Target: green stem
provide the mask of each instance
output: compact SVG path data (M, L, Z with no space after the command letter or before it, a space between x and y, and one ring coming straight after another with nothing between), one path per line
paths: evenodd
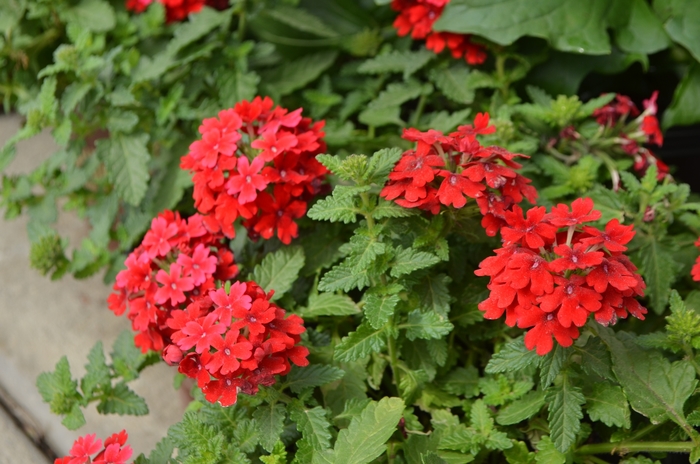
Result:
M427 99L427 95L423 94L420 98L417 107L415 111L412 115L409 123L411 127L416 127L423 112Z
M242 42L243 41L245 37L246 21L246 15L245 8L244 5L241 9L239 16L239 21L238 25L237 36L238 40Z
M392 382L396 385L397 396L400 396L400 391L399 387L400 383L400 370L398 364L398 358L396 346L396 341L390 333L387 333L387 344L389 355L389 360L390 366L392 370L393 378ZM392 319L392 324L394 323Z
M694 353L692 348L686 344L684 344L684 350L687 356L688 360L695 369L697 374L700 375L700 366L695 359Z
M636 441L645 436L660 426L660 424L651 424L641 429L627 439L627 441L631 442Z
M575 453L579 455L600 454L614 454L612 453L624 454L632 452L691 452L697 445L691 441L687 442L641 442L623 441L623 442L592 444L581 446Z
M507 100L509 89L509 84L505 77L505 64L507 57L499 53L496 57L496 63L495 63L498 80L501 85L500 91L504 100Z

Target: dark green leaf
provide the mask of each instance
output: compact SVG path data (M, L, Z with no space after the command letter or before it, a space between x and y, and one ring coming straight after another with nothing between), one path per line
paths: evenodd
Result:
M370 294L365 297L363 311L367 320L374 329L379 329L385 325L389 318L393 316L395 308L400 299L398 295L382 295Z
M664 25L667 32L672 39L685 47L693 56L696 60L700 61L700 4L692 0L676 0L674 1L654 2L654 7L658 3L670 9L668 13L670 17L666 20Z
M337 57L337 53L328 51L304 55L300 58L286 62L274 75L269 77L263 81L263 88L268 92L274 95L283 96L303 87L316 79L325 71L332 66Z
M285 408L283 404L278 403L273 405L264 405L257 407L253 413L253 417L259 434L260 445L268 452L272 452L276 443L279 439L284 427L285 413Z
M292 286L298 277L300 271L304 265L305 260L303 248L296 246L285 247L273 253L267 255L253 270L252 279L267 292L271 290L275 291L272 300L276 300L292 288Z
M356 218L357 210L354 205L354 198L350 196L339 198L331 195L316 202L307 212L307 216L316 220L326 220L332 222L342 222L346 224L356 222Z
M698 111L700 103L700 64L694 63L689 69L676 89L674 95L672 105L664 112L663 121L663 127L667 128L678 125L690 125L700 122L700 111Z
M345 316L359 314L360 310L352 299L345 295L341 295L330 293L310 294L307 307L300 309L301 315L305 318L309 317L328 316Z
M534 350L526 350L522 336L513 340L504 346L498 353L494 354L485 369L485 372L491 374L507 372L515 372L520 371L532 365L539 365L541 359Z
M473 397L479 394L478 379L479 381L479 374L476 368L472 366L468 366L467 368L459 368L452 370L448 376L440 382L444 390L452 394L463 396L468 398Z
M406 337L410 340L415 340L416 338L427 339L436 339L441 338L448 334L454 327L450 321L436 312L422 312L419 310L415 310L408 314L408 322L398 327L406 329Z
M425 65L436 56L433 52L422 48L421 50L414 52L393 51L385 54L379 55L362 63L358 68L359 73L374 74L401 72L404 74L404 78L407 78Z
M631 427L630 416L630 412L627 401L621 387L602 382L594 384L590 394L586 396L586 407L588 414L593 421L600 421L611 427L616 427L629 429Z
M559 451L552 441L549 436L545 436L540 439L537 445L538 452L536 453L535 458L537 464L566 464L567 460L566 455Z
M296 393L301 392L304 388L320 386L340 379L345 375L345 371L334 366L316 364L302 368L294 367L291 371L287 378L287 384L292 391Z
M105 385L110 385L111 380L110 371L107 365L103 349L102 341L96 343L88 355L88 363L86 366L86 374L81 381L81 388L85 397L90 397L95 389Z
M555 379L560 372L562 367L568 356L568 350L557 344L555 344L555 348L546 355L541 358L540 365L540 383L542 388L546 389L549 385L553 383Z
M557 450L565 454L575 442L576 438L581 426L580 422L583 417L581 406L585 403L585 399L579 388L573 385L568 375L563 375L562 383L550 389L550 391L547 395L547 399L549 411L549 425L551 438Z
M374 329L368 324L362 323L355 332L352 332L342 339L340 343L336 345L334 358L342 362L353 361L365 357L372 353L381 351L386 345L386 335L382 329Z
M666 48L670 45L670 41L665 31L661 22L651 9L649 4L644 0L632 0L625 5L629 10L629 18L625 26L616 31L616 39L617 43L623 51L634 53L651 54Z
M126 381L132 380L138 377L138 373L142 363L145 359L145 355L141 353L140 349L135 346L132 331L125 330L121 332L117 339L114 343L111 355L114 370Z
M469 104L473 102L475 93L474 87L470 85L470 73L469 68L464 65L456 65L447 69L441 70L435 69L429 74L431 80L446 97L460 104Z
M510 404L499 411L496 420L500 425L510 425L518 423L533 416L541 410L545 403L545 392L541 391L529 391L526 395Z
M416 270L432 266L440 261L438 257L430 253L416 250L412 248L403 248L399 247L394 261L392 267L390 274L394 277L400 277L401 275L408 274Z

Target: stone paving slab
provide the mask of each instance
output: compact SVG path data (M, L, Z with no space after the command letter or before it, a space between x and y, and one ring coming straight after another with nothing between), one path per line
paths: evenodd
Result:
M0 464L49 464L48 460L21 431L17 428L8 414L0 408Z
M85 412L87 424L77 431L70 432L62 426L60 417L53 415L38 393L35 384L37 376L44 371L52 370L61 356L67 355L74 377L84 375L88 352L97 341L102 341L107 355L118 334L129 327L128 319L115 317L105 306L109 290L99 275L82 281L67 276L58 281L50 281L29 267L29 243L26 231L27 217L7 221L0 218L0 385L33 420L51 448L61 455L67 453L74 439L87 433L95 433L103 439L111 433L126 429L135 454L150 451L165 434L168 427L180 420L188 400L184 392L173 390L172 381L175 371L163 363L147 368L140 379L130 384L137 393L145 398L150 410L147 416L104 416L97 413L93 403ZM17 158L6 172L28 172L49 156L54 148L50 135L43 134L20 145ZM71 243L76 243L90 231L84 220L62 213L58 221L59 230L70 237ZM13 449L3 446L4 429L12 430L11 424L0 415L0 462L44 462L12 458ZM17 117L0 115L0 146L13 134L20 122Z

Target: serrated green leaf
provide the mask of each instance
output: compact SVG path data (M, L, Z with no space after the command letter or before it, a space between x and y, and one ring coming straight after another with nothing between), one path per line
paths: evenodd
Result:
M448 285L451 280L450 277L444 274L428 275L413 289L421 299L421 306L424 310L435 312L446 317L450 311L450 306L451 298L449 292Z
M608 351L599 338L591 337L584 347L575 347L576 351L581 355L581 367L590 374L596 374L605 379L612 380L616 380L612 371L612 362Z
M331 292L341 290L347 293L354 288L361 289L369 285L369 278L367 274L367 270L357 272L349 265L346 260L331 269L323 275L318 285L318 289L323 292Z
M508 464L536 464L535 453L529 451L528 447L525 443L521 441L513 442L513 447L503 452Z
M523 337L521 336L513 340L504 346L498 353L494 354L485 369L485 372L491 374L507 372L516 372L521 371L526 368L533 365L539 365L540 358L535 351L526 350Z
M526 395L519 399L514 401L506 407L501 409L496 417L496 421L501 425L513 425L531 417L539 412L545 404L545 391L529 391Z
M568 375L564 375L561 384L551 388L547 396L549 412L549 425L551 438L556 448L562 453L566 453L575 442L577 434L581 426L580 422L583 417L581 406L585 403L585 399L579 388L573 385Z
M117 132L128 133L135 127L139 120L138 116L134 112L114 109L111 113L107 121L107 129L111 132Z
M107 365L103 349L102 342L98 341L91 350L88 356L88 363L86 366L86 374L81 381L81 390L86 397L90 397L95 389L105 385L109 385L111 381L110 371Z
M429 75L431 80L445 96L454 102L467 105L473 102L475 94L474 89L470 84L470 72L469 68L463 65L456 65L446 69L439 70L437 69L432 70Z
M299 31L310 33L317 36L324 37L336 37L340 34L325 23L322 19L308 11L300 8L294 8L283 4L277 5L273 8L266 8L262 13Z
M114 343L111 355L114 370L126 381L132 380L138 377L139 369L145 358L139 349L135 346L133 338L132 332L126 330L121 332Z
M302 433L303 439L309 444L313 454L329 449L331 445L330 423L326 417L327 413L325 409L319 406L312 408L305 407L301 404L296 403L290 409L290 419L297 423L297 430Z
M73 380L71 376L70 367L66 356L63 356L56 364L54 372L42 372L37 379L37 387L44 401L50 404L52 412L59 414L66 414L70 412L78 395L77 390L77 381Z
M379 93L379 95L367 105L369 110L376 110L384 108L389 108L398 107L408 101L416 98L426 92L424 85L415 80L411 80L403 83L394 83L387 85L386 89Z
M389 318L393 316L395 308L400 299L398 295L383 295L369 294L365 297L363 310L365 317L371 326L376 329L379 329L385 325Z
M537 464L566 464L567 460L565 455L557 449L549 436L543 436L540 440L537 445L538 452L536 453L535 458Z
M549 385L553 383L555 379L560 372L564 363L568 356L568 350L557 343L553 350L541 358L540 363L540 383L542 388L546 389Z
M305 318L324 316L345 316L359 314L360 310L352 299L345 295L341 295L330 293L321 293L319 294L313 294L309 296L308 305L300 310L301 315Z
M284 427L285 413L285 408L283 404L277 403L273 405L265 405L257 407L253 413L256 427L259 433L259 438L260 444L267 452L272 452L276 443L279 439Z
M357 209L354 204L354 199L351 195L340 198L333 196L329 196L316 202L307 212L307 216L315 220L326 220L332 222L342 222L346 224L356 222Z
M114 9L106 0L83 0L78 4L71 8L60 10L59 16L64 20L83 29L89 30L93 32L105 32L115 28L116 20Z
M416 213L410 209L402 207L392 202L387 201L383 199L380 199L376 207L371 212L373 218L377 220L388 218L400 218L412 216Z
M363 464L371 462L385 451L387 441L395 431L404 409L404 402L398 398L384 398L377 402L372 402L365 407L360 415L353 418L348 428L340 431L334 447L334 464Z
M389 106L391 107L369 108L361 112L358 116L358 120L367 126L380 127L391 124L400 126L404 126L404 121L401 119L400 114L401 108L398 106Z
M629 429L631 427L630 416L630 412L627 401L621 387L605 383L595 383L592 388L590 394L586 395L586 409L591 420L604 422L607 426Z
M451 371L449 375L440 382L443 389L449 393L462 396L469 398L473 397L479 394L478 379L479 381L479 374L477 370L474 366L469 366L466 368L458 368Z
M299 274L304 265L305 260L303 248L296 246L291 247L285 247L265 257L260 264L255 267L252 274L252 279L267 292L271 290L276 291L271 300L276 300L291 289Z
M287 385L293 392L297 393L301 392L304 388L320 386L340 379L345 375L345 371L339 368L327 365L316 364L302 368L294 367L289 374L287 378Z
M139 204L144 197L148 186L149 174L148 167L150 156L147 146L149 135L141 133L128 135L114 134L108 139L99 140L96 145L96 149L106 165L109 176L121 198L135 206Z
M425 125L429 128L445 133L451 132L460 125L468 122L468 117L471 113L471 109L467 108L453 113L449 113L445 111L441 111L430 114Z
M430 253L416 250L412 248L406 248L398 247L395 259L394 259L390 273L392 277L399 277L403 275L408 274L416 270L429 267L439 262L440 258Z
M166 436L156 444L156 446L149 455L148 460L148 464L170 464L172 455L175 448L173 443L171 439Z
M670 419L680 425L687 425L682 407L698 385L693 367L687 361L678 361L672 364L658 353L645 351L628 338L619 339L610 328L598 327L597 331L602 340L608 347L611 353L613 362L613 370L634 410L648 417L652 423L660 423Z
M656 236L649 236L644 238L643 244L636 254L638 258L642 275L646 284L646 290L650 303L650 307L658 314L662 314L666 307L672 283L676 280L677 271L679 270L679 265L675 262L672 251L666 243L662 242Z
M252 100L257 93L257 88L261 78L256 72L242 72L237 70L234 72L228 72L223 74L219 84L220 90L221 107L226 108L232 107L237 103L243 100Z
M78 403L74 403L72 406L70 411L66 414L61 423L69 430L76 430L86 424L86 421L82 411Z
M398 72L402 72L405 79L423 67L436 56L434 53L425 49L414 52L407 52L395 50L385 54L379 55L364 62L358 67L358 72L368 74L378 74Z
M206 464L215 464L219 462L224 448L225 438L222 433L216 431L214 427L204 424L197 416L195 412L186 412L181 422L174 425L169 428L168 433L169 438L177 449L177 454L178 460L189 463Z
M348 362L363 358L374 352L378 352L384 349L386 345L386 335L382 329L374 329L368 324L363 323L353 332L342 338L340 343L335 347L334 354L335 359L342 362Z
M368 182L383 185L385 182L388 175L402 156L402 151L398 148L388 148L386 149L382 149L376 152L370 157L367 171L369 175Z
M149 411L144 399L128 388L124 382L118 384L113 388L100 397L101 400L97 407L98 412L105 414L131 415L139 416L148 414Z
M419 310L415 310L408 314L408 322L398 327L406 329L406 337L410 340L415 340L416 338L429 339L441 338L448 334L454 327L449 320L437 313L433 312L422 312Z

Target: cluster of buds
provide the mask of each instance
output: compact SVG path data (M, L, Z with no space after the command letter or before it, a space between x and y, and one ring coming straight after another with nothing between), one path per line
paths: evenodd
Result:
M698 257L691 271L691 275L693 279L694 280L700 282L700 257ZM695 243L696 247L700 248L700 237Z
M663 145L663 137L656 114L658 110L656 101L658 96L658 91L655 91L649 99L643 101L644 110L641 114L639 110L629 97L617 94L611 103L594 111L593 115L601 126L613 130L617 134L616 141L624 153L634 158L634 169L643 175L649 166L656 165L658 172L659 181L669 174L669 167L660 160L647 148L643 144Z
M322 140L324 121L312 123L311 119L301 117L301 109L290 112L280 107L275 107L271 99L256 97L252 102L242 101L233 108L221 111L216 118L205 119L199 129L202 138L191 144L189 153L181 159L181 167L193 173L195 207L204 217L204 222L209 230L223 233L227 237L235 236L234 221L240 217L253 240L261 237L268 239L275 235L286 245L299 234L295 220L304 215L309 201L323 190L327 170L314 157L326 149Z
M468 197L475 200L483 216L482 225L491 237L506 223L505 215L524 198L533 203L538 193L530 184L530 180L515 172L522 166L513 159L527 156L511 153L502 147L494 146L484 147L477 140L475 136L495 133L495 126L489 126L489 115L480 113L476 117L473 125L460 126L456 132L446 135L434 130L423 132L413 129L405 129L402 138L417 143L416 149L407 150L389 175L389 181L379 194L388 200L394 200L401 206L408 208L419 208L437 215L443 206L451 206L458 209L466 205Z
M151 350L160 351L170 365L179 364L179 371L196 379L208 399L229 406L235 402L238 391L255 395L259 385L274 384L274 375L286 375L290 369L290 361L299 366L307 365L308 349L297 345L304 330L303 319L295 315L287 317L285 311L269 301L273 294L267 294L254 282L229 284L237 272L233 254L225 245L225 236L220 232L208 232L201 215L195 215L186 220L181 219L178 214L166 211L154 219L142 242L126 259L127 268L117 275L114 292L108 299L109 308L118 316L126 312L136 333L135 342L143 351Z
M126 8L137 13L141 13L151 4L155 1L164 5L166 13L166 19L168 23L181 21L188 17L190 14L199 12L205 5L222 11L230 6L228 0L126 0Z
M413 39L426 40L426 47L438 54L447 48L456 59L464 57L465 61L471 65L483 64L487 57L485 48L481 45L470 42L471 35L432 31L433 24L441 15L445 6L451 0L392 0L391 6L394 10L400 12L393 24L399 36L405 36L410 34Z
M55 460L53 464L125 464L133 453L131 446L125 444L129 435L123 429L120 433L116 433L105 439L103 444L101 439L96 439L96 434L88 434L77 439L69 451L69 455Z
M613 324L620 318L626 318L629 313L642 320L647 311L634 297L643 295L645 284L634 265L623 253L627 249L626 245L634 236L633 226L623 226L616 218L609 221L603 230L586 224L600 219L601 213L593 208L593 201L589 198L574 200L570 211L568 205L558 204L548 214L543 206L531 208L525 218L519 206L506 213L506 225L501 230L503 247L495 250L496 256L486 258L475 273L480 276L490 276L490 297L478 305L486 319L498 319L505 313L506 325L530 329L525 336L525 346L543 356L553 348L552 336L562 346L569 347L579 335L579 331L592 313L597 322L603 325Z

